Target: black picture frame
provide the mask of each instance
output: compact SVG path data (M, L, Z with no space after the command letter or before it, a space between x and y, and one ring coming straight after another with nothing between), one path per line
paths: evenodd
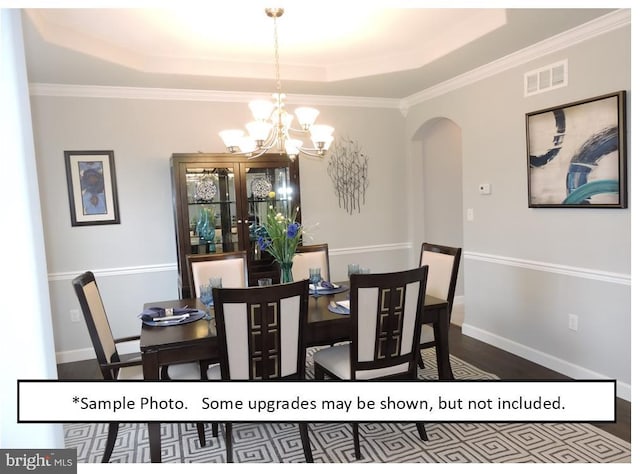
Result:
M114 152L110 150L105 151L64 151L71 221L72 226L104 225L109 224L120 224L120 218L116 181Z
M528 180L528 208L627 208L626 90L612 93L537 111L526 114L527 165Z

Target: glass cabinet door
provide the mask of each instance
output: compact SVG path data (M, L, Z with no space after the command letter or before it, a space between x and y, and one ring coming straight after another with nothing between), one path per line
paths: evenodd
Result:
M190 245L190 253L195 254L236 251L242 248L238 232L238 220L236 189L236 179L234 167L192 167L188 166L185 173L187 196Z
M290 168L284 165L271 165L267 163L254 164L244 164L244 175L246 202L246 213L248 229L246 247L248 251L248 259L256 261L273 261L272 257L267 253L261 251L258 242L266 217L268 209L271 207L286 216L295 211L298 202L297 187L293 185L291 179Z
M255 160L242 155L203 153L173 153L171 159L172 190L174 205L175 228L178 269L178 283L182 297L191 297L187 256L191 254L224 253L243 251L247 253L247 273L249 286L256 285L259 278L268 277L278 281L279 270L271 255L260 250L258 239L270 205L283 214L295 211L299 205L299 170L297 161L292 162L286 155L272 155L266 154Z

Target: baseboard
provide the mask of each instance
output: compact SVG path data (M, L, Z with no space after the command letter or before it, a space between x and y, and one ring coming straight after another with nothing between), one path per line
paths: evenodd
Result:
M56 362L57 364L87 360L94 359L96 358L95 352L93 348L85 348L79 349L66 351L56 352Z
M96 353L92 347L85 348L66 351L56 352L56 363L59 364L71 362L75 362L87 360L96 359ZM140 351L139 341L135 340L133 341L129 341L118 343L118 352L121 354L125 354L136 353Z
M467 324L462 324L462 333L467 336L474 338L521 357L574 379L609 379L609 377L532 348L478 328ZM631 385L620 381L616 381L617 392L617 396L627 401L631 401Z
M462 326L464 322L464 296L455 296L454 298L451 316L450 323L458 326Z

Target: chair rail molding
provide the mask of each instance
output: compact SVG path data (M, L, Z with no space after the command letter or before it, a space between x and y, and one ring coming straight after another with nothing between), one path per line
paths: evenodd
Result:
M462 256L466 259L480 261L501 265L504 265L570 276L572 277L583 278L617 284L631 286L631 275L572 266L553 263L536 261L504 256L465 251Z
M329 254L333 256L375 252L381 252L405 250L411 250L414 246L409 242L399 242L401 243L382 244L365 246L338 248L333 249L329 247Z
M177 263L169 263L165 264L148 265L125 267L100 269L92 270L96 277L107 277L128 275L146 273L173 272L177 272ZM83 272L81 271L69 271L65 272L48 273L48 281L60 281L71 280Z
M135 266L97 269L92 270L96 277L108 277L147 273L173 272L177 272L177 263L160 264ZM329 250L330 255L347 255L363 253L368 253L411 250L413 247L410 242L399 242L401 243L382 244L366 246L338 248ZM76 271L54 272L48 274L48 281L62 281L71 280L85 270L77 270Z

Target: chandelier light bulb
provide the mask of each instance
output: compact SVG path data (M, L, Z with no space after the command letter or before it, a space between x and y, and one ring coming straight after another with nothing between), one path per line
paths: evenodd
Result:
M254 100L249 103L249 107L252 113L254 120L259 121L267 121L271 116L272 112L274 109L274 104L267 100Z
M314 123L319 113L317 109L309 107L300 107L295 109L295 113L299 123L304 131L308 130Z
M328 125L312 125L309 130L311 135L312 141L320 141L327 142L332 136L334 128Z
M295 158L298 154L303 143L301 140L295 139L290 139L285 141L285 147L287 155L291 158L291 157Z
M266 141L269 136L270 131L272 130L272 126L270 123L263 121L254 121L247 124L246 125L249 135L260 147Z
M237 129L233 129L229 130L224 130L218 133L223 141L227 149L232 152L238 150L240 142L244 135L244 131Z

